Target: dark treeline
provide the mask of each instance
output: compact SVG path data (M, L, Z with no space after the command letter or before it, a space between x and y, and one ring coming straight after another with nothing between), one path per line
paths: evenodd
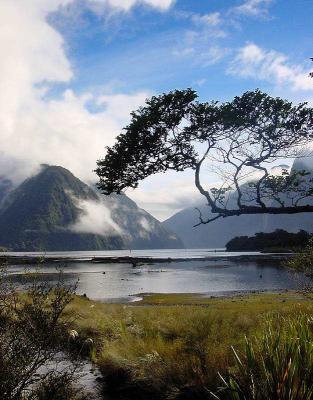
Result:
M264 233L262 232L254 234L256 235L250 237L246 236L242 236L236 237L230 240L226 245L226 251L246 251L254 250L259 251L279 249L284 249L293 250L305 247L308 243L312 235L305 231L300 229L298 233L291 233L286 231L282 229L278 229L273 232L269 233Z

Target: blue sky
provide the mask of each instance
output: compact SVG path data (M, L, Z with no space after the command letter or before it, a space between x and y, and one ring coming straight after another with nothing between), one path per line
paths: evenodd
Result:
M251 42L267 51L273 50L288 57L288 63L310 68L309 58L312 54L313 32L312 28L313 2L309 0L279 0L250 2L255 9L250 12L239 7L249 1L235 0L200 0L196 1L178 0L167 10L162 12L152 7L137 5L128 12L116 13L108 17L106 9L97 14L82 5L80 12L73 3L67 9L50 16L50 21L62 34L66 43L66 52L75 70L75 77L69 86L77 91L96 90L103 86L115 91L126 93L142 90L150 91L154 93L191 86L197 89L202 99L228 99L245 90L258 87L268 91L279 89L269 80L238 76L227 72L237 50ZM205 21L208 16L212 17L211 24L209 19ZM289 88L283 87L282 94ZM300 97L304 94L296 93Z
M313 105L313 80L307 76L313 65L309 58L313 56L313 0L27 0L27 6L19 0L2 0L0 18L0 47L2 55L0 62L0 130L1 134L0 173L18 182L36 171L40 163L58 164L67 168L83 180L93 182L97 179L95 175L96 160L105 155L105 146L114 144L114 140L129 120L129 113L141 105L148 96L178 88L192 87L197 90L201 100L229 100L247 90L259 88L269 93L295 101L307 101ZM197 192L194 186L192 172L181 174L162 174L147 179L134 191L127 192L138 204L162 220L197 200Z

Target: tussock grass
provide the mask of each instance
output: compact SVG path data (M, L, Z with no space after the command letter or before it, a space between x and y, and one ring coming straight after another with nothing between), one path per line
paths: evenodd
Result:
M229 370L227 376L221 378L224 386L212 396L216 399L239 400L261 400L265 399L288 400L309 400L313 398L313 331L312 318L300 313L298 316L284 318L279 316L272 320L268 319L261 334L253 338L246 338L244 353L240 354L233 348L236 365L233 371Z
M196 399L210 398L207 388L214 391L220 384L219 372L224 374L236 365L231 346L241 352L245 347L245 335L249 337L260 333L266 317L270 314L274 319L277 314L286 318L292 318L299 314L308 315L313 312L313 303L310 298L300 294L288 292L289 293L253 295L221 299L217 298L211 299L193 295L148 295L137 305L114 305L97 303L78 296L66 311L77 316L74 327L80 335L93 338L95 345L91 355L103 374L107 391L122 398L133 399Z

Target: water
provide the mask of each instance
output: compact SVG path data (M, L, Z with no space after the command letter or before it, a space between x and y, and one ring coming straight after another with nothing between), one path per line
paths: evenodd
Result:
M84 393L89 395L89 400L99 400L104 398L101 395L101 387L98 382L98 379L101 378L101 373L97 366L92 364L88 359L74 361L69 359L66 354L60 352L55 355L52 360L47 361L44 365L37 369L36 374L43 377L50 373L56 372L61 375L66 373L68 374L72 373L73 381L78 389L81 389Z
M214 251L201 249L199 250L166 250L132 251L131 256L172 257L180 258L193 257L203 257L211 254L214 259L210 260L204 260L158 263L152 262L148 264L139 265L134 269L130 264L114 263L105 264L88 262L88 258L95 256L129 255L129 251L58 253L46 253L56 257L69 256L87 260L78 262L74 261L63 264L64 275L66 283L75 283L78 279L78 294L85 293L91 299L110 302L129 301L139 300L141 293L202 293L208 295L221 295L244 291L266 291L296 288L296 281L287 271L279 266L279 261L272 258L265 260L257 260L257 253L226 253L222 250ZM57 278L56 269L56 264L50 263L40 265L40 271L44 279L54 282ZM22 265L11 265L8 270L13 280L19 281L26 268ZM232 255L255 255L255 261L240 261L232 259ZM230 258L225 260L225 254Z
M257 255L261 253L257 252L226 252L224 248L218 249L172 249L140 250L116 250L94 251L83 251L51 252L12 252L0 253L5 255L22 256L22 255L33 256L38 256L63 258L90 259L94 257L120 257L124 256L139 257L166 258L201 258L210 256L219 257L245 255Z

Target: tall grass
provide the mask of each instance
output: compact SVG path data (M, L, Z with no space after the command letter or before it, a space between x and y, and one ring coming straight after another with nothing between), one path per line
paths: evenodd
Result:
M240 356L237 351L233 348L234 357L236 361L236 368L225 377L221 377L223 386L215 397L217 399L242 400L259 400L263 399L284 400L308 400L313 399L313 319L303 314L294 318L280 318L268 320L260 337L253 340L246 338L244 356Z
M158 296L148 299L150 305L138 306L99 304L78 297L67 312L78 315L75 327L81 336L92 337L95 344L91 356L103 374L106 392L119 398L134 399L194 399L192 400L211 398L210 392L216 392L221 383L219 372L225 377L224 387L229 378L238 379L238 359L233 358L232 345L240 355L246 350L245 335L250 338L256 336L260 337L266 316L280 313L286 321L292 321L297 314L312 315L313 308L310 300L297 294L278 294L225 299L199 299L177 296L178 305L174 305L173 297ZM218 396L228 399L229 393L219 391ZM256 351L257 347L253 343L253 349L258 360L262 352ZM282 340L287 331L280 330ZM274 348L274 343L268 342L269 348ZM282 324L279 319L277 327ZM245 365L245 358L241 363ZM240 399L246 397L233 397Z

